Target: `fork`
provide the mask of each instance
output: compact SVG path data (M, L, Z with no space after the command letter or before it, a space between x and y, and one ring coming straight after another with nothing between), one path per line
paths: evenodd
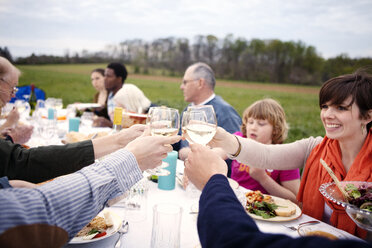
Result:
M297 228L296 226L290 226L282 225L294 231L297 231L300 226L307 225L312 225L320 223L320 221L314 220L310 221L309 221L298 224Z
M121 239L123 235L123 234L127 233L129 229L129 225L128 221L123 221L123 223L120 229L118 230L119 236L118 240L116 242L114 247L117 248L119 248L121 245Z

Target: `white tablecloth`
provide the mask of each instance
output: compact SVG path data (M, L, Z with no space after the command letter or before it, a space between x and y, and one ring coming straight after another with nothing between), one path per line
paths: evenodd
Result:
M147 215L145 220L138 222L129 222L129 229L128 233L122 236L121 247L131 248L134 247L150 247L152 227L153 206L158 203L175 203L181 205L183 209L181 227L181 236L180 243L182 248L191 248L200 247L196 226L197 216L196 214L190 214L191 206L195 207L198 203L198 199L188 193L176 182L176 186L174 190L167 191L158 189L156 183L150 181L147 202ZM283 226L283 224L292 226L307 221L315 219L303 213L298 219L286 222L274 222L255 220L261 232L274 233L278 233L285 234L292 237L299 237L298 233ZM71 248L78 247L82 247L86 248L91 247L113 247L118 238L118 234L116 234L103 240L87 244L79 245L72 245L66 246ZM126 218L124 209L113 206L109 208L124 219ZM358 239L358 238L346 232L337 229L340 232L344 234L347 238ZM179 171L183 169L183 161L178 161L177 170ZM326 228L335 228L325 223L320 223ZM246 191L242 188L239 188L239 190Z

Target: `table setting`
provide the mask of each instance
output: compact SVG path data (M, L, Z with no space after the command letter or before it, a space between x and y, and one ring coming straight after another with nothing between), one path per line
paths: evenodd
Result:
M147 179L149 175L144 171L144 178L140 181L146 182L147 192L144 205L146 210L142 210L138 207L134 210L128 210L127 205L128 199L124 198L118 202L104 209L111 211L122 218L123 221L128 221L128 229L126 233L122 234L118 231L113 235L104 239L82 244L69 244L65 247L115 247L115 243L120 239L120 247L151 247L152 237L154 225L155 208L160 204L174 206L179 206L181 218L180 222L176 222L179 227L179 247L200 247L196 224L197 222L199 194L190 194L181 184L175 183L174 189L160 189L158 184ZM310 232L325 232L332 237L343 239L359 239L359 238L323 222L315 219L307 215L296 209L297 213L293 216L276 220L254 218L255 221L260 231L268 233L278 233L287 235L295 238L306 235ZM184 168L183 161L177 159L176 164L176 174L182 174ZM240 199L248 190L239 186L237 189L233 189ZM172 226L172 221L167 224ZM139 187L136 184L134 188ZM140 219L138 215L143 216Z
M98 215L101 216L108 212L112 219L112 226L105 230L104 234L91 239L76 237L69 242L65 247L169 247L200 247L197 229L198 204L201 192L191 184L185 190L182 183L184 167L183 161L179 160L177 151L172 151L164 161L161 169L167 170L167 174L158 174L158 182L149 181L151 174L145 171L142 179L137 183L116 202L109 202L107 207ZM298 205L290 203L295 210L293 215L284 217L280 216L268 219L247 212L255 221L260 231L268 233L279 233L293 237L297 237L315 234L344 239L360 239L352 235L302 213ZM74 132L83 134L82 139L94 139L101 132L110 133L111 128L95 128L90 125L83 124L80 119L71 116L65 120L57 120L53 117L54 131L54 136L48 139L46 144L63 144L67 139L68 135ZM198 140L199 135L204 135L199 143L205 145L214 136L216 125L215 117L213 113L208 116L198 114L195 109L191 109L184 115L188 118L182 121L182 129L189 141ZM157 128L169 122L171 126L165 126L166 131L178 129L180 124L178 112L169 120L164 119L165 112L162 110L160 115L162 119L150 121ZM249 190L239 186L236 181L229 179L230 186L244 207L246 207L246 194ZM39 140L46 140L41 132L36 132L27 143L30 147L46 145ZM191 127L202 124L206 127L205 134L195 133ZM338 202L337 196L324 189L322 193L326 192ZM276 197L271 197L277 202L289 201ZM352 209L352 206L345 205L346 209ZM176 118L178 126L173 123ZM154 130L151 135L157 135ZM163 132L159 133L164 136Z

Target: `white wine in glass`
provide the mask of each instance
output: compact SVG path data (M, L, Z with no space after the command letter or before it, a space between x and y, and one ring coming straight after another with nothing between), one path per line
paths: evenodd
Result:
M184 113L182 123L182 130L184 135L189 142L193 143L197 143L203 145L205 145L209 143L215 135L217 126L217 121L215 113L212 105L203 105L201 106L193 106L188 108L188 110Z
M155 107L151 109L148 120L150 128L151 136L168 136L177 135L179 128L179 113L177 109L168 108L164 107ZM145 170L149 173L153 175L166 176L171 172L163 168L170 166L168 164L163 162L161 165L153 169Z

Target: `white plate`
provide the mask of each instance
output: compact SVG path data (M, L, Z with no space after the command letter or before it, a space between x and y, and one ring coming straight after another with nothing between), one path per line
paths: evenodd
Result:
M326 237L330 239L344 239L347 237L342 233L340 232L336 229L331 227L327 227L322 225L303 225L305 226L300 226L300 228L298 230L298 234L301 236L319 236Z
M292 215L287 217L281 216L276 216L272 218L265 219L261 216L259 216L255 214L249 213L247 210L248 215L252 217L253 219L266 221L273 222L281 222L294 220L298 218L302 215L302 211L299 207L299 206L294 203L284 199L279 197L271 196L273 199L275 204L279 205L280 207L281 202L286 201L287 201L291 202L289 203L294 206L296 210L296 213Z
M118 216L118 215L111 211L109 211L112 218L113 222L113 226L107 229L106 231L106 235L102 237L96 238L89 240L83 239L83 237L75 237L68 243L71 244L81 244L93 242L107 238L115 234L121 227L123 220L123 219ZM103 215L104 211L108 211L109 210L103 210L97 215L103 217Z
M77 103L73 105L78 109L94 108L95 108L101 107L101 105L97 103Z

